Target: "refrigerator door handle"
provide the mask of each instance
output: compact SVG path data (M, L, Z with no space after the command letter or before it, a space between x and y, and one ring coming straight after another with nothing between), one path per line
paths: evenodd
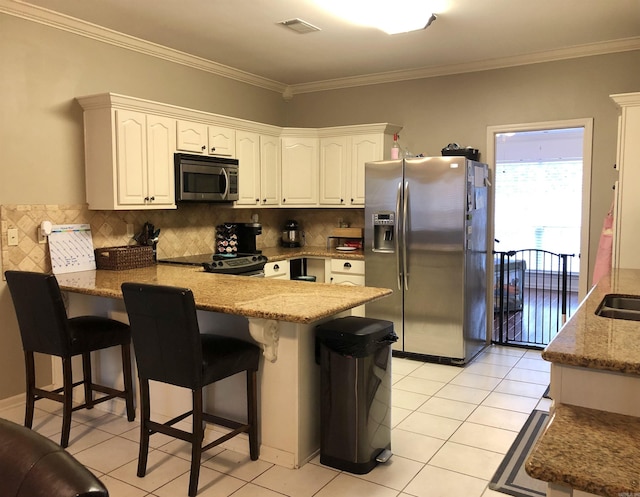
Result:
M396 257L397 278L397 282L398 290L402 290L402 268L400 258L400 252L399 235L400 229L399 225L399 221L396 217L396 221L394 224L394 245ZM397 188L396 207L395 211L397 217L400 213L400 208L402 188L402 184L400 181Z
M408 213L409 191L409 182L406 180L404 187L403 205L402 224L402 237L403 257L402 255L403 263L404 286L405 290L409 290L409 281L408 260L407 256L408 234Z

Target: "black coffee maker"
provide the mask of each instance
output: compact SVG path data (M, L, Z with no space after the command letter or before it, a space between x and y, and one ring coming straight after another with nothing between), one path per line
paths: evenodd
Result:
M259 254L263 251L256 249L256 236L262 234L262 225L259 223L237 223L238 251L240 253L255 254Z

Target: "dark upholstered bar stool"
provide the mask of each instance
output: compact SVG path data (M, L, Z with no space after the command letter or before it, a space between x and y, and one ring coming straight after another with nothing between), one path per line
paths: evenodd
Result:
M256 460L259 455L257 428L257 371L259 362L260 350L257 346L242 340L210 334L200 334L193 295L190 289L142 284L124 283L122 289L131 328L140 386L141 435L137 476L144 477L146 470L150 434L158 432L190 442L192 447L191 471L188 495L192 497L197 494L201 453L243 432L248 433L251 459ZM203 412L203 387L243 371L247 371L247 424L242 423ZM192 393L192 410L162 424L150 420L149 379L190 389ZM204 432L203 421L231 428L229 433L203 446ZM192 433L172 427L172 425L192 415Z
M6 271L5 275L14 305L22 339L25 358L27 387L26 400L25 427L32 428L35 401L46 398L63 403L63 424L60 446L67 448L69 440L72 411L85 408L90 409L97 404L118 397L125 399L128 421L136 419L133 398L129 326L116 320L97 316L84 316L68 318L58 283L55 276L38 272ZM91 352L107 348L120 345L122 354L124 391L93 383L91 369ZM62 358L63 370L63 387L51 391L35 387L34 352L56 356ZM83 380L74 383L72 375L72 356L82 355ZM84 386L85 403L72 407L72 389L79 384ZM94 399L94 392L106 394Z

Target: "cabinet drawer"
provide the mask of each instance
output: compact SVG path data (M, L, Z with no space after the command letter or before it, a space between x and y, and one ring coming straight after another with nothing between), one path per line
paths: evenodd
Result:
M365 262L361 260L331 259L331 273L343 273L363 275L365 274Z
M290 271L289 265L289 261L285 260L286 261L269 262L265 264L264 269L265 273L265 277L270 278L284 278L289 279Z
M365 286L365 279L364 275L359 275L339 273L333 273L331 279L331 283L340 285L361 286Z

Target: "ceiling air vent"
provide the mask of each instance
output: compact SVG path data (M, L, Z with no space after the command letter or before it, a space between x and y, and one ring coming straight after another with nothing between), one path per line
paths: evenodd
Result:
M279 24L301 34L304 34L316 31L320 31L320 28L298 18L287 20L277 23Z

